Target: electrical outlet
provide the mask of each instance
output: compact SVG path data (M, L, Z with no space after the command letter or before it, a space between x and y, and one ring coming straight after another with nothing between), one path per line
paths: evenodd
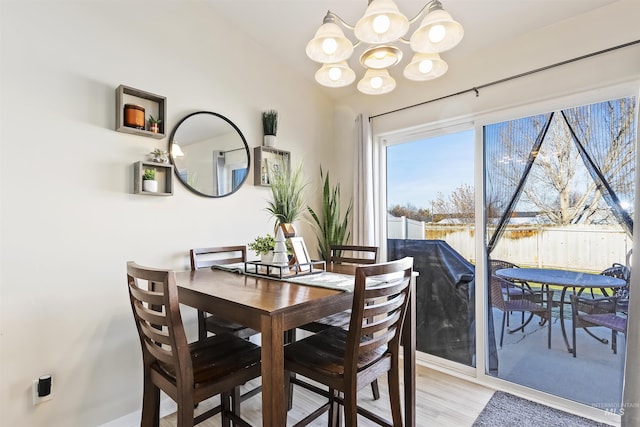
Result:
M36 405L41 403L52 399L53 395L53 385L51 385L51 389L49 394L46 396L42 396L42 397L38 395L38 389L39 379L37 379L33 381L32 389L32 393L33 405Z

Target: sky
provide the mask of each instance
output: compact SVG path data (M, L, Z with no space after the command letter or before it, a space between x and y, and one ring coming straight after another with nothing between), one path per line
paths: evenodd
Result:
M388 206L412 204L414 207L431 209L431 201L436 199L438 192L442 192L446 197L463 183L473 186L474 160L474 130L465 131L391 146L387 147L387 188Z

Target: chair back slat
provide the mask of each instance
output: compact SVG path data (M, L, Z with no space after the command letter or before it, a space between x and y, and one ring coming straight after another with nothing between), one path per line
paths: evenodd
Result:
M246 262L246 246L227 246L223 247L196 248L190 250L191 269L194 270L205 268L209 268L215 265L222 265L242 262Z
M168 365L172 370L192 373L192 364L185 333L182 322L179 306L177 288L174 272L169 270L158 270L142 267L132 262L127 262L127 269L128 286L131 305L141 344L145 365L157 361Z
M377 262L378 247L374 246L342 245L331 245L329 250L330 258L328 261L335 264L371 265Z
M356 274L351 317L347 338L347 344L345 358L345 376L349 372L357 372L358 366L358 361L363 354L371 352L385 354L389 351L399 352L400 336L409 298L411 287L411 276L413 268L413 258L407 257L400 260L381 264L376 264L356 268Z

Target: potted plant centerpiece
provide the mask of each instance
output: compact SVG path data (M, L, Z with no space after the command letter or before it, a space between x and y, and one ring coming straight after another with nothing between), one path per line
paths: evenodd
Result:
M255 238L255 240L247 245L248 249L254 251L257 256L260 256L262 263L267 264L271 262L273 257L273 250L275 246L275 238L271 234L267 234L267 235L263 237L259 236Z
M350 234L348 230L348 224L353 205L353 199L351 199L343 217L341 219L340 200L340 186L338 183L331 189L328 171L325 176L321 166L320 169L321 180L323 180L323 203L320 217L311 207L307 206L307 210L313 219L317 227L316 232L319 250L322 259L328 262L330 257L330 246L344 244L349 240Z
M271 185L272 200L268 201L268 205L266 209L275 219L275 227L282 227L285 237L289 238L295 236L296 232L293 224L300 218L305 209L304 195L304 191L307 184L304 180L301 163L295 171L291 170L287 163L283 162L279 162L278 167L268 172Z
M264 137L263 141L263 145L269 147L275 147L276 143L276 138L278 122L278 112L275 110L269 110L262 113L262 120Z
M149 192L157 192L158 188L158 183L156 180L156 169L145 169L143 175L143 190Z
M151 115L149 115L149 120L148 118L149 124L149 130L154 133L159 133L160 131L160 126L159 126L162 121L159 117L155 117Z

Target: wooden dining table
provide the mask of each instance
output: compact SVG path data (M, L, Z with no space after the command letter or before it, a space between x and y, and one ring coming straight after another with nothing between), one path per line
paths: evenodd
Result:
M284 332L329 315L351 308L352 293L341 290L293 283L286 281L219 270L202 269L176 273L180 303L244 325L261 332L262 415L264 427L282 427L286 425L287 403L285 396L284 345ZM406 426L415 426L415 340L415 297L411 296L403 331L404 422ZM354 267L337 267L327 266L328 270L351 274L355 271ZM415 291L415 282L411 287Z

